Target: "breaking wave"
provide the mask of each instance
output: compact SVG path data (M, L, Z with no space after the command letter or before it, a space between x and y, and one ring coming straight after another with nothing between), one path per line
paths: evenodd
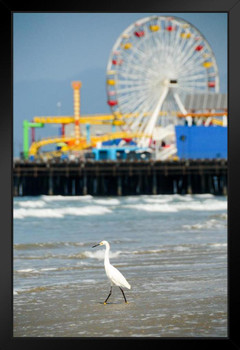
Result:
M139 210L151 212L172 212L187 211L185 210L192 211L211 211L226 210L227 208L227 202L221 201L211 200L207 200L203 202L183 201L185 202L172 202L168 204L164 203L154 203L128 204L124 206L127 208L135 209Z
M64 218L66 215L79 216L104 215L112 212L110 209L102 206L95 206L91 205L93 206L75 207L56 208L34 209L28 209L24 208L14 209L14 219L22 219L26 217L31 217L54 218Z
M17 200L14 204L14 219L22 219L26 217L51 218L63 218L68 215L79 216L101 215L114 213L118 208L149 212L163 212L167 213L185 211L216 211L227 210L227 202L226 198L215 198L212 194L192 195L185 195L185 196L174 194L176 195L169 195L143 196L135 197L111 198L113 197L99 198L93 197L89 195L85 196L41 196L39 200Z
M63 201L87 201L92 199L94 197L90 195L78 196L66 196L56 195L52 196L42 195L41 197L44 201L48 202Z

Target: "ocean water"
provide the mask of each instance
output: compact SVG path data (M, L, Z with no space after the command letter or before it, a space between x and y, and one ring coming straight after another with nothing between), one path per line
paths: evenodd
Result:
M13 282L14 292L14 336L21 337L221 337L227 337L227 198L204 194L202 195L149 195L125 197L103 197L81 196L68 197L58 196L20 197L14 198L14 219L13 242L14 270ZM125 304L119 287L115 287L107 305L103 304L111 288L104 271L104 247L91 247L102 240L107 240L110 244L110 262L121 271L132 287L124 292L129 303Z

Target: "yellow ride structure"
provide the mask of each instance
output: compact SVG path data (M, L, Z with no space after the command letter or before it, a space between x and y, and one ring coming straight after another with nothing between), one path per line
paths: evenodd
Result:
M108 125L124 127L129 117L134 119L138 117L138 113L122 115L118 113L114 115L106 114L80 116L80 94L81 82L77 81L72 82L73 94L73 104L74 116L35 116L32 123L28 123L32 128L35 125L39 127L48 124L57 124L62 125L62 135L57 137L47 138L32 142L27 153L25 150L25 157L40 155L39 151L41 147L53 144L61 144L62 146L59 151L48 152L48 157L59 155L65 152L74 151L81 151L95 147L101 142L117 139L133 139L145 137L149 137L151 136L142 133L129 131L114 131L106 133L102 135L89 135L84 136L80 125ZM190 117L195 118L211 118L211 123L218 125L223 125L222 121L212 117L219 117L227 114L225 113L192 113L182 114L178 113L175 117L182 118ZM65 135L65 126L70 124L74 125L74 136L69 136ZM149 117L149 113L145 113L145 117ZM163 110L159 114L164 115Z
M76 81L72 82L74 107L74 116L35 116L33 119L33 123L37 123L41 125L50 124L61 124L64 130L64 125L73 124L74 126L74 136L66 136L64 131L61 136L50 138L45 138L39 141L32 142L32 143L29 149L28 156L36 156L39 152L40 148L52 144L64 144L60 152L52 151L52 155L60 154L61 152L74 151L81 151L89 148L96 147L97 143L121 138L126 139L130 139L144 136L143 134L134 132L118 131L107 133L103 135L92 135L89 137L81 135L81 124L98 125L111 125L120 126L125 125L124 118L135 117L132 115L125 115L123 119L122 115L108 115L104 114L100 115L94 115L80 116L80 94L81 82Z

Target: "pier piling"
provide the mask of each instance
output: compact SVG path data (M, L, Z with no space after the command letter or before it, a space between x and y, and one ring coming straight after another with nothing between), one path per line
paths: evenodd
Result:
M119 175L118 177L117 186L117 194L118 196L122 196L122 179Z
M88 194L87 185L87 178L86 174L84 174L83 179L83 195L87 195Z
M153 195L157 195L157 180L155 171L153 171L152 180L152 193Z

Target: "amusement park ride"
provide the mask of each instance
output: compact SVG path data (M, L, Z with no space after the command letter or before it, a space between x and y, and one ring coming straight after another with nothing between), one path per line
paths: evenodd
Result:
M200 32L191 24L180 18L163 16L151 16L140 20L129 26L120 36L114 44L107 66L107 102L111 109L112 114L106 115L94 115L80 116L80 97L81 81L72 82L74 107L74 116L53 116L35 117L31 123L25 120L23 125L24 133L24 158L35 157L40 157L44 154L40 152L41 147L52 144L58 145L58 151L49 152L47 157L52 157L71 153L80 154L87 150L91 150L103 146L104 142L121 139L126 146L132 141L139 149L147 149L155 154L155 158L163 160L177 155L175 128L176 124L185 125L207 125L226 126L227 111L219 108L204 108L187 110L185 106L186 96L190 94L217 94L219 90L219 75L215 56L209 44ZM47 124L61 124L61 136L35 141L35 128L42 127ZM94 135L90 133L90 126L95 125L111 125L113 130L102 135ZM71 125L75 136L66 135L66 127ZM32 131L32 142L29 148L29 127ZM162 147L167 143L167 147Z

